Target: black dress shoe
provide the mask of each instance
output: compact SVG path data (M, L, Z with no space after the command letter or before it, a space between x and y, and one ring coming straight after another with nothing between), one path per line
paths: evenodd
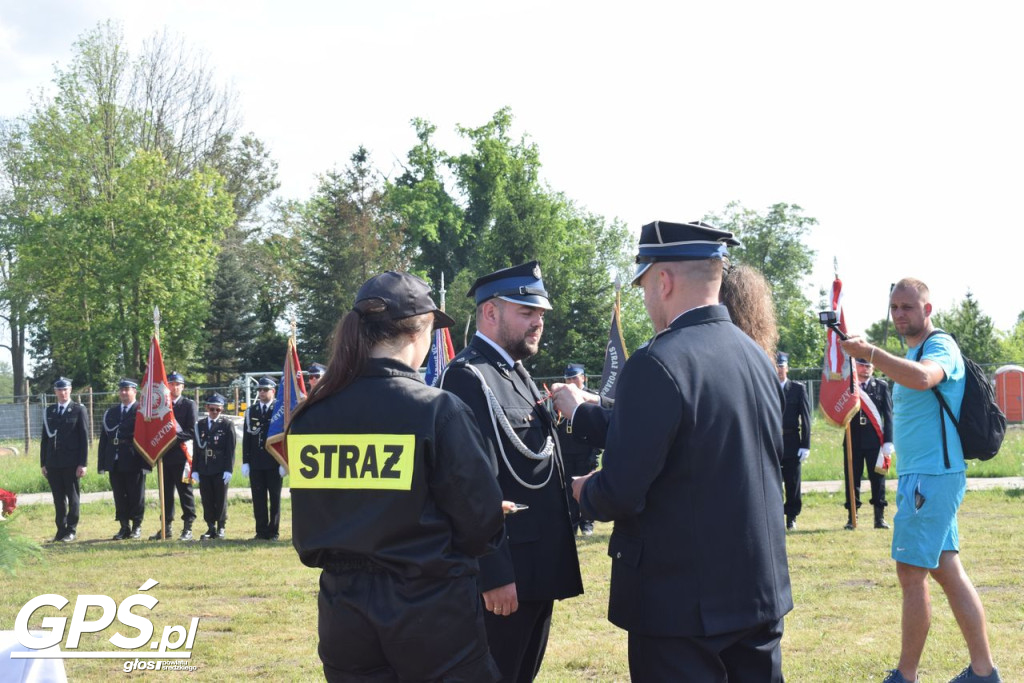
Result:
M150 540L160 540L163 538L171 539L172 535L172 531L170 527L167 527L166 534L162 537L161 533L162 532L158 531L148 538Z
M193 536L191 528L185 528L182 532L178 539L180 541L186 541L193 540Z
M883 519L876 519L874 523L874 529L889 529L890 525Z
M794 530L796 527L795 517L787 518L786 525L786 530Z
M55 535L51 540L51 542L56 542L61 541L66 534L66 532L58 531Z
M60 540L61 542L68 543L72 542L76 540L76 535L74 532L70 532L63 536Z
M217 538L217 532L215 528L211 527L205 533L201 535L200 540L209 540Z
M122 527L117 534L112 537L112 540L123 540L128 539L131 533L128 527Z

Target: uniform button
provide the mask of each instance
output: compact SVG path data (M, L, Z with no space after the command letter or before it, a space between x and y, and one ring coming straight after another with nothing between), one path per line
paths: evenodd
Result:
M621 552L617 552L616 555L616 559L621 559L622 555L621 556Z

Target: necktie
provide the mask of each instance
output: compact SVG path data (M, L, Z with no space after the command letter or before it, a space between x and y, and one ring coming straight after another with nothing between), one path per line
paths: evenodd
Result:
M539 399L539 393L531 377L520 360L516 362L513 367L517 375L518 375L525 385L529 395L535 400Z
M212 429L212 419L210 418L208 418L208 431Z
M127 411L126 407L122 405L121 410L121 420L124 420Z
M58 407L58 416L62 416L64 414L65 410L64 406L62 405Z

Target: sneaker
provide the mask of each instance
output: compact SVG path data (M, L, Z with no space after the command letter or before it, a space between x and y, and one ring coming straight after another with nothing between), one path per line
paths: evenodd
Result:
M1001 679L999 675L998 671L994 666L992 673L984 677L980 676L975 673L969 664L965 669L952 679L951 678L950 683L1001 683Z
M74 542L76 539L76 532L69 532L59 540L62 542L67 543Z
M920 679L915 679L915 681L908 681L901 673L898 669L889 670L889 672L885 679L883 679L882 683L915 683Z
M586 521L581 523L580 528L581 532L583 536L591 536L594 532L593 522Z
M792 530L796 529L796 524L795 517L788 517L786 523L786 530Z
M193 534L191 528L186 527L182 532L178 540L181 541L186 541L193 540Z

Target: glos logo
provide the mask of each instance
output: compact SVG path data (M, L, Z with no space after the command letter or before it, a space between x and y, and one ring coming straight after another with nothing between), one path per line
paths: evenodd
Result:
M28 628L28 621L38 609L50 606L60 611L70 603L65 597L54 594L45 594L33 598L22 607L15 621L14 632L20 644L31 652L11 652L11 659L124 659L124 652L85 652L77 650L82 634L99 632L111 625L116 617L121 624L139 632L137 636L127 637L119 631L109 638L109 643L122 650L133 650L148 643L153 653L133 652L133 657L147 659L189 659L200 617L193 617L187 630L183 625L165 626L160 640L151 640L155 628L147 617L132 612L132 608L141 606L151 611L160 601L151 595L139 594L130 596L117 605L112 598L104 595L78 595L70 621L65 617L46 616L42 619L43 635L33 635ZM159 584L150 578L138 589L141 593ZM97 608L102 611L98 618L88 619L90 608ZM66 625L68 632L63 650L58 646L64 639Z

